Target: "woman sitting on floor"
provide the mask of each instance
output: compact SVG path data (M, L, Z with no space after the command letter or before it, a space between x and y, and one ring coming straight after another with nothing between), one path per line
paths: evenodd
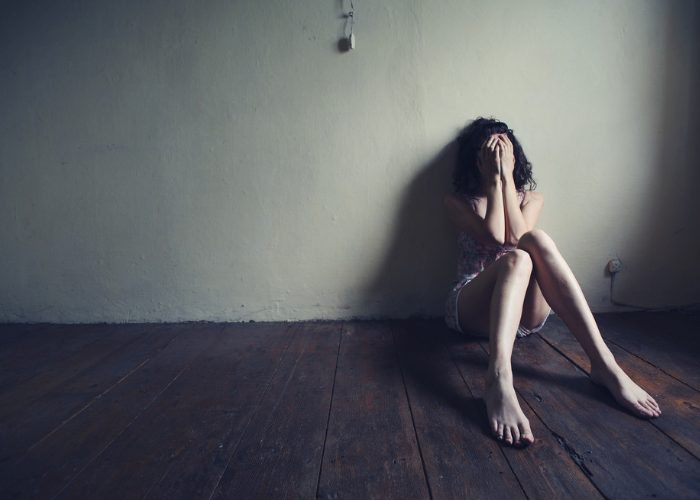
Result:
M535 441L529 423L520 406L513 385L511 358L515 339L541 330L552 309L562 319L584 349L591 362L591 379L607 388L621 405L642 418L657 417L662 413L656 401L623 372L605 343L578 283L550 236L542 230L535 227L543 205L543 196L533 190L532 168L515 136L505 123L491 119L479 118L465 128L458 140L459 152L453 175L454 194L446 194L444 201L449 218L457 229L459 250L458 279L453 283L447 300L445 322L454 330L488 337L490 349L485 398L490 428L497 439L516 445L526 445Z

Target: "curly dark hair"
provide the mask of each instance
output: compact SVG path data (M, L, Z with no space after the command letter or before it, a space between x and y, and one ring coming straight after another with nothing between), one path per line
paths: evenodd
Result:
M522 147L512 131L505 123L492 118L479 117L464 128L457 138L458 149L457 154L457 160L454 166L452 179L454 192L474 196L480 193L481 177L477 164L478 153L483 143L493 134L506 133L513 145L515 164L513 174L516 190L522 191L527 184L529 190L534 190L537 184L532 176L532 166L525 155Z

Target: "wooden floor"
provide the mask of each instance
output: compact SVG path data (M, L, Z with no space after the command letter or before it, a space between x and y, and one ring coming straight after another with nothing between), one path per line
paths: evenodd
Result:
M516 341L513 360L516 390L538 440L524 451L499 445L488 434L482 393L488 345L447 330L441 319L380 322L212 323L101 325L0 325L0 498L241 498L597 498L699 498L700 489L700 313L637 313L596 316L602 331L619 363L658 400L664 415L649 422L622 411L607 392L589 381L587 360L562 322L552 316L541 334Z

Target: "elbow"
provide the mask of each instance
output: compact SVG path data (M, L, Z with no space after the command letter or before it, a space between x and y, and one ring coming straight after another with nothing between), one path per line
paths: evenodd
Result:
M512 246L517 246L517 245L519 241L520 237L513 235L506 239L506 240L504 244Z
M488 238L490 244L497 245L504 245L506 242L506 238L502 235L496 235L492 233L489 233Z
M506 240L505 244L513 246L517 246L520 240L526 232L526 231L519 234L512 234L507 237Z

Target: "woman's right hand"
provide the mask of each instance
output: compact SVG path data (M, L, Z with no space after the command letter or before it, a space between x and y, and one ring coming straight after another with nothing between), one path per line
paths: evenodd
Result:
M477 160L477 165L483 179L488 179L496 177L500 177L501 171L500 158L501 146L497 135L491 135L482 146L479 152Z

